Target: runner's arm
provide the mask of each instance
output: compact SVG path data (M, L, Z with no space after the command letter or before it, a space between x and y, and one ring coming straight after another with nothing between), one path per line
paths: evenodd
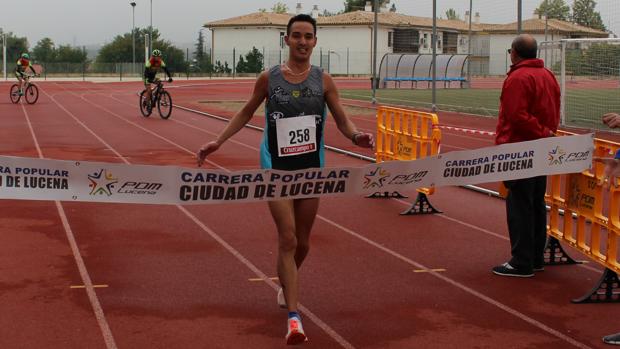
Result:
M199 167L203 164L206 157L211 153L217 150L224 142L235 134L249 122L257 108L261 105L267 96L268 86L268 72L263 72L256 81L252 95L241 110L234 115L225 128L220 134L215 141L212 141L205 144L200 148L197 154L197 160Z
M34 75L37 75L38 74L34 68L35 67L31 64L30 63L29 67L31 71L32 71Z
M325 99L328 106L340 132L346 137L352 140L353 143L360 146L370 148L374 146L374 140L372 134L358 131L356 127L346 115L341 105L337 88L332 78L329 74L325 73L323 75Z

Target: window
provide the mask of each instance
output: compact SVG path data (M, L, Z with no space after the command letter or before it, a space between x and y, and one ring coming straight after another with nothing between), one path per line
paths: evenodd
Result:
M280 46L281 48L285 48L286 47L286 43L284 38L285 36L285 32L280 32Z
M391 31L389 32L388 33L388 47L393 47L393 34L395 34Z
M429 47L428 42L428 33L425 33L423 36L423 46L426 50Z

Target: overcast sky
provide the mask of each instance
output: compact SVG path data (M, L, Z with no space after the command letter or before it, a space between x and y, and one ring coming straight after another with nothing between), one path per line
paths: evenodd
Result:
M129 0L29 0L25 2L10 0L0 0L0 28L28 38L32 48L42 37L50 37L56 44L89 45L110 42L117 34L131 31L132 21L132 11ZM194 43L202 24L211 21L247 14L256 11L260 8L270 8L278 0L152 0L153 8L153 26L159 28L165 38L177 44ZM493 23L506 23L516 21L517 0L473 0L475 12L480 12L482 22ZM602 14L605 26L620 35L620 0L598 0L597 10ZM432 13L432 0L392 0L400 13L411 15L431 17ZM293 13L297 2L301 2L305 12L309 12L313 5L318 5L320 10L326 9L334 12L343 9L343 0L282 0ZM150 0L136 0L135 19L136 26L143 27L148 26L150 19ZM445 17L445 10L452 7L462 16L469 6L469 0L437 0L438 14ZM533 11L542 0L523 0L523 19L531 18ZM572 0L565 1L572 5Z

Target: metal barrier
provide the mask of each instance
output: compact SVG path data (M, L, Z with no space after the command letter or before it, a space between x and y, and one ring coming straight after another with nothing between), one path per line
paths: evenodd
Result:
M400 160L414 160L439 154L441 131L437 126L439 125L437 114L391 107L381 106L377 110L377 119L376 162ZM418 188L418 196L411 208L400 214L408 214L433 213L439 212L429 202L427 196L434 192L434 188ZM399 193L375 193L370 197L406 197Z
M547 246L545 260L546 264L571 264L576 263L564 252L559 244L558 240L563 241L606 268L601 278L595 287L584 296L572 301L578 303L620 302L620 283L617 275L620 271L620 264L618 258L618 253L620 238L620 188L616 188L614 183L607 189L604 182L604 163L595 163L592 170L577 174L550 176L550 184L547 189L546 202L550 206L548 234L549 238ZM595 139L594 156L608 157L620 148L620 144L600 139ZM566 161L561 156L558 161ZM562 134L572 134L567 132L558 132Z

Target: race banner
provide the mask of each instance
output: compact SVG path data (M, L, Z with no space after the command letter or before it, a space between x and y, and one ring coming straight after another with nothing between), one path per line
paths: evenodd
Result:
M206 204L352 195L362 195L382 191L400 191L422 187L461 185L484 183L538 176L581 172L592 167L593 134L582 135L555 137L526 142L507 144L471 150L452 152L412 161L391 161L359 167L325 168L313 168L299 171L253 170L231 172L202 168L186 168L169 166L131 165L112 163L42 159L5 156L0 156L0 199L48 200L91 202L158 204Z

